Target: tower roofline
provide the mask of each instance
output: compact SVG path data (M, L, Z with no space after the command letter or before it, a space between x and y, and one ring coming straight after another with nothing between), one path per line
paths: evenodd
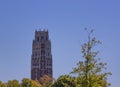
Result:
M40 30L35 30L35 32L47 32L48 34L48 29L38 29Z

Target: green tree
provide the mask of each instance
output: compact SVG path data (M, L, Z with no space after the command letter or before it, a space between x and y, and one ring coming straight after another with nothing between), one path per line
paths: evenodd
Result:
M78 74L78 75L75 81L76 81L78 87L107 87L111 84L107 82L107 76L110 75L112 74L109 72L103 72L103 69L106 69L106 63L100 62L100 60L101 59L97 58L97 54L99 53L98 51L94 51L95 49L94 47L99 44L100 44L102 43L98 40L95 40L97 39L93 37L92 39L91 36L91 35L93 31L92 29L88 34L88 41L82 45L82 52L84 60L85 61L79 61L81 62L77 63L77 67L73 69L73 73L72 71L73 74Z
M9 80L7 83L7 87L20 87L19 81L15 80Z
M1 80L0 83L0 87L5 87L7 86L3 83L2 82Z
M38 81L34 81L27 78L25 78L22 80L21 87L42 87L39 83Z
M76 83L74 81L75 78L74 78L69 75L63 75L59 77L51 86L52 87L76 87Z

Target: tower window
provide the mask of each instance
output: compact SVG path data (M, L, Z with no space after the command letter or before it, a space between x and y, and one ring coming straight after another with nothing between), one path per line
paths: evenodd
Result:
M41 44L41 48L45 48L45 44Z
M35 56L37 56L37 52L35 52Z
M37 37L37 41L39 41L39 37Z
M41 36L41 40L45 39L43 38L45 37Z
M42 56L45 55L45 51L41 51L41 54Z
M46 40L48 40L48 37L46 35Z

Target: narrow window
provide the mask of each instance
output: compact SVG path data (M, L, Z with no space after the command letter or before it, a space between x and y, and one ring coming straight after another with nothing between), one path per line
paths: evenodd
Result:
M45 37L41 36L41 40L45 39L43 38Z
M37 41L39 41L39 37L37 37Z

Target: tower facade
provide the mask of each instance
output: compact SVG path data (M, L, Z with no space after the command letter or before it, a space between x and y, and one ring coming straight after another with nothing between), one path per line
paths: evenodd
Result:
M51 45L51 40L50 42L48 31L44 30L43 31L39 30L41 31L35 31L35 37L32 44L32 49L31 64L31 79L34 80L39 80L40 78L41 77L45 75L48 75L52 77L52 60Z

